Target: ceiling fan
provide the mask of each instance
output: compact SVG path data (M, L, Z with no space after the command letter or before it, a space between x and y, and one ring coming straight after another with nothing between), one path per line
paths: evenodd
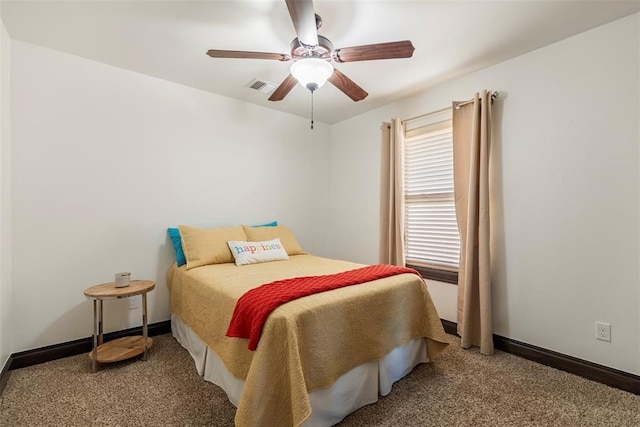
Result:
M269 101L280 101L290 92L297 82L313 92L324 84L327 80L335 86L354 101L359 101L367 97L368 93L348 77L330 64L331 60L338 63L370 60L404 58L411 57L415 49L410 41L400 41L333 49L333 45L330 40L316 33L322 23L320 16L315 13L312 0L285 0L296 31L297 37L291 42L291 54L242 51L218 50L210 50L206 53L213 58L237 58L262 59L284 61L293 61L290 73L269 97Z

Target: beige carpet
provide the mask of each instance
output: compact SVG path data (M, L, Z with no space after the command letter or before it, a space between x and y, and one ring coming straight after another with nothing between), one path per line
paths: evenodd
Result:
M640 426L640 397L590 381L501 352L492 357L481 356L477 351L462 351L455 341L433 364L421 365L394 386L391 394L347 417L339 426ZM33 426L233 426L234 409L222 390L198 376L191 357L169 334L155 337L149 361L133 360L103 366L99 372L93 374L87 355L76 356L22 369L12 371L0 401L0 427Z

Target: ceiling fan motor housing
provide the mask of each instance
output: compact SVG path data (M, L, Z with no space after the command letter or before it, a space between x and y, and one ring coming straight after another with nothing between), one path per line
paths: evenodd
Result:
M294 60L309 58L317 58L329 60L332 60L333 44L325 37L318 34L318 46L307 46L301 43L297 37L291 43L291 58Z

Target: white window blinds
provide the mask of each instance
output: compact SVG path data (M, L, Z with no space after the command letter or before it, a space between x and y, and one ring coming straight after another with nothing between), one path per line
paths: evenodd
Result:
M460 240L457 226L454 202L453 181L453 153L451 120L444 120L436 123L405 131L405 245L406 264L436 268L457 270L459 262Z

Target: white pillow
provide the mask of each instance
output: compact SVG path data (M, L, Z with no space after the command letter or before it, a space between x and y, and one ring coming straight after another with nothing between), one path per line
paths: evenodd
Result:
M259 242L231 241L227 242L235 260L236 266L289 259L286 251L279 238L271 240Z

